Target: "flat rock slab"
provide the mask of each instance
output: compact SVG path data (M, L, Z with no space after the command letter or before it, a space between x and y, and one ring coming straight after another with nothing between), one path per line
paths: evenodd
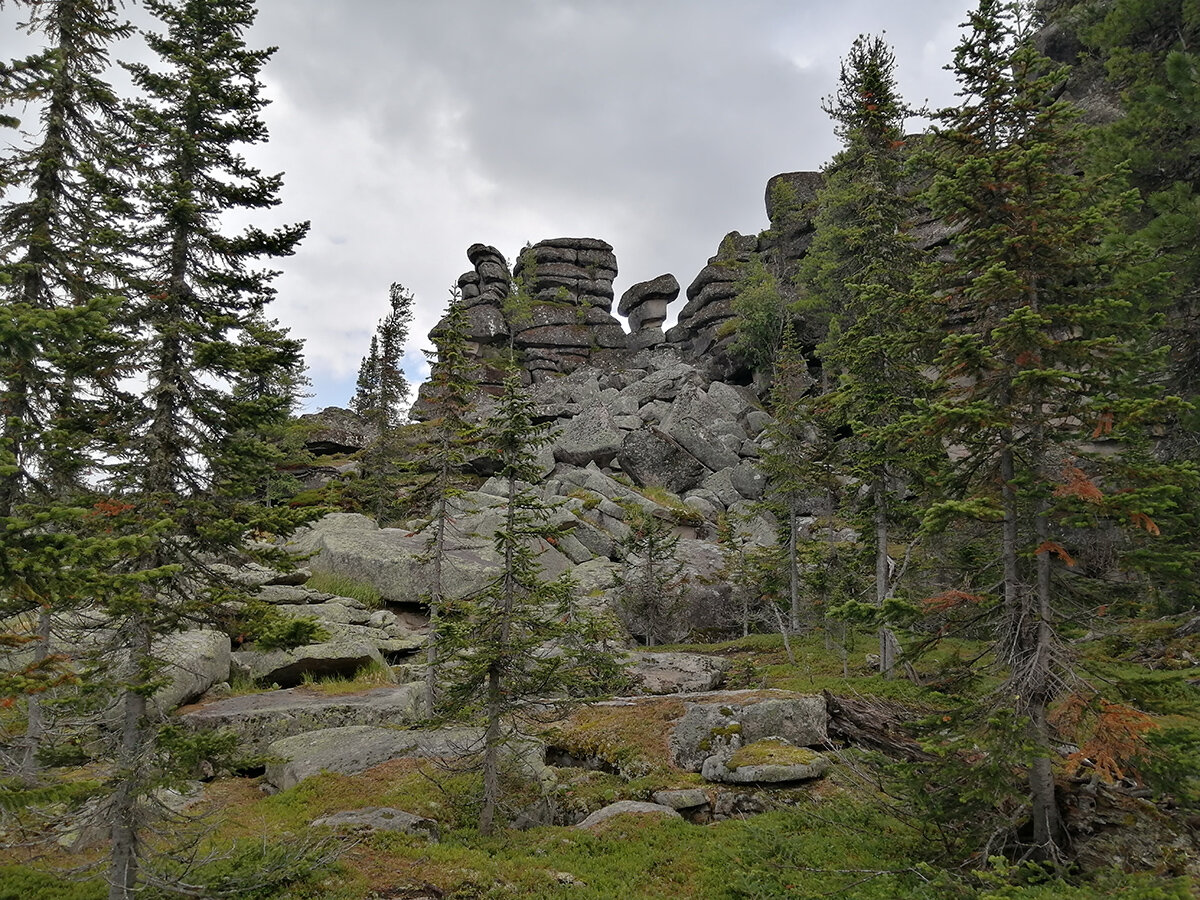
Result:
M438 826L434 820L412 814L399 809L384 807L368 807L356 810L345 811L318 818L310 824L314 827L329 827L339 830L387 831L421 836L432 842L436 842L439 837Z
M590 829L616 816L625 814L644 815L652 815L667 818L682 819L680 813L671 807L655 803L627 800L616 802L592 813L575 827L583 829Z
M729 660L699 654L646 652L631 654L628 673L639 682L644 692L651 694L667 694L711 691L720 685L729 666Z
M183 713L179 717L186 726L199 730L226 728L233 730L242 738L242 747L250 753L264 753L270 743L283 738L324 727L355 725L402 725L419 719L422 714L422 687L417 684L381 687L355 694L333 696L301 687L228 698Z
M278 759L267 766L266 781L281 790L286 790L304 779L325 771L352 775L389 761L402 758L427 758L460 759L478 754L483 748L483 729L464 727L422 730L402 730L378 726L344 726L306 732L274 741L267 749L268 754ZM504 755L512 767L534 778L542 778L548 771L544 765L544 745L529 739L513 739L504 748Z

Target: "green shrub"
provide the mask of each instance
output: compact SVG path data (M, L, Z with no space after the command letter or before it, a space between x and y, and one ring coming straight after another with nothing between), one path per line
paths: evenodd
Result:
M306 645L323 642L329 638L329 633L315 617L281 618L266 625L256 636L254 642L255 648L259 650L287 650Z
M107 886L97 879L85 882L74 882L23 866L0 866L0 900L103 900L107 895Z

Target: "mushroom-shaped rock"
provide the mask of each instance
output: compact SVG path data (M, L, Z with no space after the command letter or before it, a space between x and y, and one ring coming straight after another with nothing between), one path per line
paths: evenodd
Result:
M667 307L679 296L680 286L674 275L664 274L650 281L635 284L622 296L618 306L618 313L628 317L631 331L631 344L634 349L642 349L663 343L665 339L661 326L667 315Z

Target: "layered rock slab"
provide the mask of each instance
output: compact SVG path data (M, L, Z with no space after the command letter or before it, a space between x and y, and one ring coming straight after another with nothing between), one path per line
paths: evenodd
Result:
M355 775L383 763L402 758L459 760L476 756L483 750L484 729L468 727L404 731L386 727L353 725L306 732L270 743L267 752L277 760L268 765L265 776L268 783L281 790L289 789L306 778L325 772ZM547 775L542 744L529 739L507 741L503 750L508 763L528 777L541 780Z
M350 695L330 695L303 688L293 688L227 698L181 712L177 718L187 727L197 730L230 729L240 736L243 748L249 753L263 753L273 741L324 727L402 725L418 720L423 714L421 686L416 683L396 686L381 687Z

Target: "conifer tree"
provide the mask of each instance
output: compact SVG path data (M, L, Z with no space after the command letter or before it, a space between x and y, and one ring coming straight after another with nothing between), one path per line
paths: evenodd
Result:
M400 491L399 458L401 451L398 428L404 417L404 407L410 393L410 387L402 367L414 299L413 295L396 282L389 290L390 313L380 321L376 333L372 337L368 353L361 361L352 408L374 428L378 436L366 452L364 460L366 471L358 486L365 495L364 500L382 526L392 517Z
M154 770L155 727L146 701L153 685L156 637L208 618L230 590L207 565L214 556L280 562L282 554L248 538L288 532L298 521L294 510L258 505L242 491L269 456L260 450L256 430L283 416L287 401L276 387L298 371L299 344L266 325L262 310L273 295L272 272L254 267L257 261L290 254L307 229L307 223L266 231L252 226L235 235L222 232L221 214L230 209L267 209L277 205L282 176L266 176L248 164L236 148L266 140L259 72L274 50L249 50L242 38L256 16L251 0L147 0L146 6L165 26L165 33L144 35L163 67L126 66L144 98L132 106L133 136L147 158L134 194L138 205L137 364L146 374L145 393L126 409L126 439L115 480L132 505L133 528L156 538L135 565L158 575L136 594L108 607L130 662L121 679L121 724L113 795L106 810L111 829L110 898L124 900L137 892L143 849L139 835L149 794L166 774Z
M800 556L800 523L802 506L814 493L825 495L833 489L831 471L825 460L833 450L833 436L820 431L812 424L813 382L793 327L787 326L781 348L775 362L769 404L773 418L762 444L760 464L766 478L767 502L782 524L782 544L785 548L788 624L791 631L799 631L805 619Z
M927 382L920 373L922 334L926 326L912 282L922 260L906 232L912 205L901 189L904 172L904 120L910 112L896 89L894 53L880 37L858 36L842 64L838 91L823 105L844 145L825 171L825 183L819 194L815 236L800 273L813 303L829 311L831 328L819 352L829 387L818 403L829 431L845 435L837 449L839 476L863 482L869 489L864 526L874 534L874 604L879 618L892 592L889 573L889 530L900 516L895 491L903 488L920 460L907 429L900 425ZM895 663L896 639L881 618L880 671L889 675Z
M44 49L29 57L0 67L0 107L22 103L37 113L36 125L26 125L28 135L0 165L0 183L18 188L0 210L0 394L0 527L12 564L0 567L0 596L6 622L18 613L34 611L38 619L31 672L50 664L53 616L94 593L100 537L85 535L88 500L80 481L100 456L93 434L102 428L106 401L123 370L118 358L123 345L113 324L122 303L114 290L121 273L120 236L109 224L122 199L111 173L122 167L112 139L118 99L105 79L109 44L130 34L111 0L61 0L20 4L29 8L28 31L43 38ZM44 726L40 692L30 691L27 702L27 729L19 768L27 781L33 779Z
M627 507L626 523L630 532L618 543L623 560L621 569L614 573L614 585L618 602L626 624L631 632L640 633L647 648L666 641L678 634L675 618L684 601L683 563L676 558L678 539L673 533L672 524L632 504Z
M1148 424L1174 402L1161 394L1162 355L1148 344L1147 319L1130 282L1113 277L1125 263L1106 240L1129 197L1072 174L1081 139L1074 109L1050 100L1065 74L1033 49L1025 9L993 0L981 0L954 55L961 105L940 112L931 145L934 176L926 197L932 209L953 228L952 257L940 266L935 284L950 306L969 315L969 325L945 339L939 359L938 398L929 406L929 427L952 449L951 498L931 505L925 522L933 530L965 517L990 525L999 570L978 573L977 585L999 584L996 653L1009 675L998 702L1027 724L1030 855L1057 862L1066 853L1065 830L1055 796L1050 705L1072 680L1060 627L1072 610L1070 582L1062 573L1086 559L1080 537L1090 527L1158 528L1153 521L1176 503L1180 489L1159 470L1151 486L1127 479ZM1109 455L1087 452L1096 439L1123 450Z
M429 470L432 474L423 491L423 498L432 504L431 523L432 533L424 555L430 569L429 590L425 597L429 610L430 622L426 648L425 703L426 714L432 716L437 708L438 688L440 618L448 595L444 574L446 556L453 549L455 525L449 504L463 492L463 475L468 459L467 449L476 441L478 429L469 420L477 388L474 363L468 351L468 323L457 287L452 287L449 311L432 335L437 351L427 352L431 365L431 373L423 393L426 415L423 425L424 442L416 451L412 466L419 472Z
M479 595L458 601L443 625L441 642L446 655L455 655L454 682L447 692L446 707L480 720L484 729L482 766L483 784L479 829L485 835L493 833L500 804L503 751L519 740L521 723L539 714L546 698L587 692L588 685L579 684L579 673L595 671L587 657L597 652L574 639L590 625L574 612L572 598L575 586L569 575L547 581L538 557L544 544L556 542L560 530L549 521L549 506L533 485L541 479L535 453L548 439L548 425L534 423L532 400L521 384L519 370L508 376L494 413L486 423L487 439L498 460L498 477L506 490L500 510L502 521L493 538L500 565L494 577ZM554 652L543 652L549 644Z

